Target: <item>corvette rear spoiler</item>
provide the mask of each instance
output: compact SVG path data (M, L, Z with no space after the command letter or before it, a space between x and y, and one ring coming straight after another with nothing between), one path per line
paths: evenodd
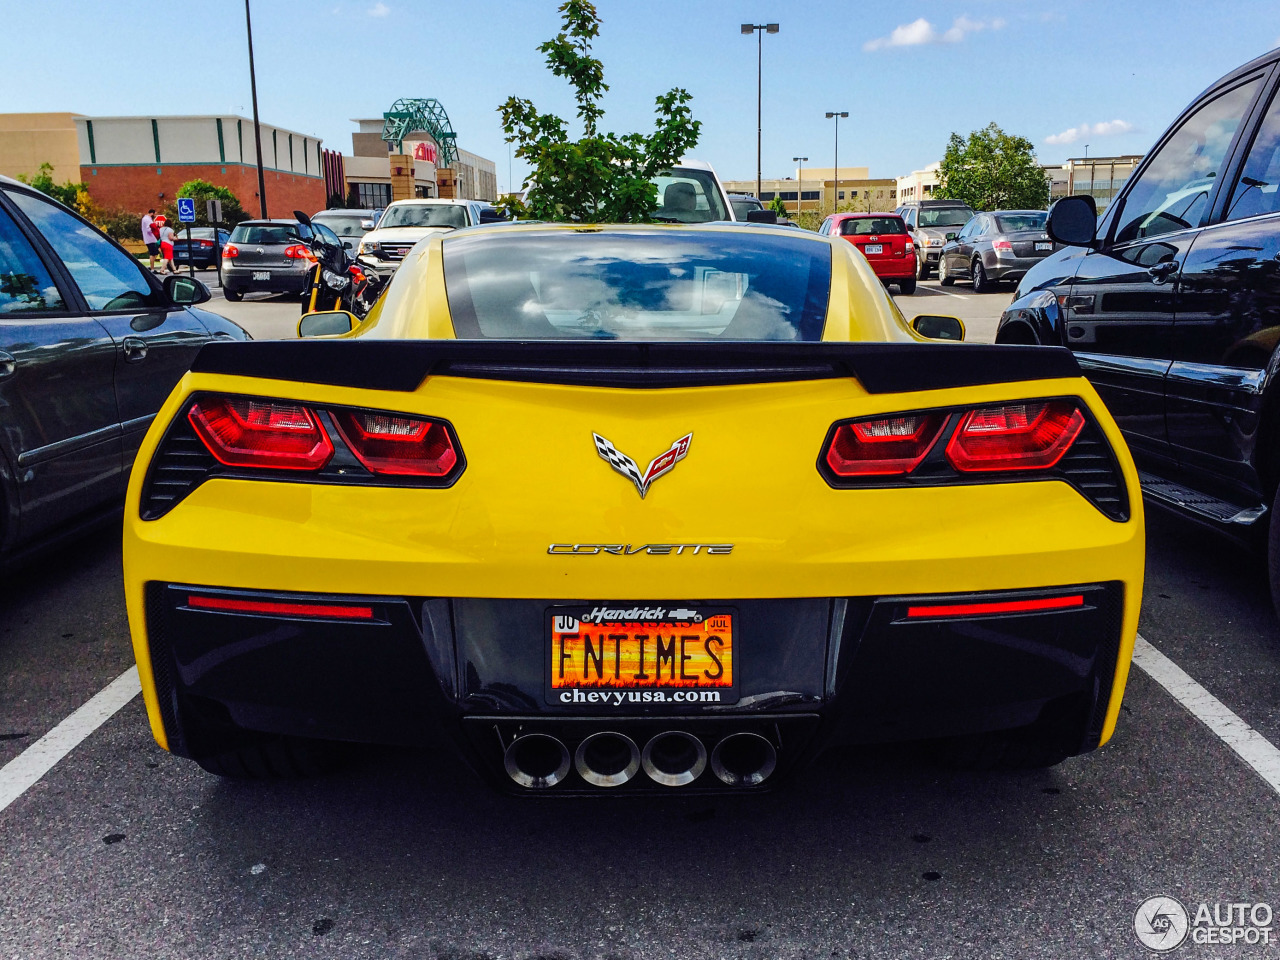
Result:
M208 343L196 356L192 371L402 392L414 392L428 375L577 385L648 388L776 382L853 377L870 393L908 392L1031 380L1081 376L1074 354L1062 347L946 343L930 344L912 343L676 342L445 340L289 340Z

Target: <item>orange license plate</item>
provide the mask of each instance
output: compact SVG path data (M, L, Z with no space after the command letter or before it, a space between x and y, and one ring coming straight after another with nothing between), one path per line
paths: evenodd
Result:
M622 710L661 705L673 706L737 702L735 671L735 609L675 603L615 603L576 607L557 607L549 610L547 696L550 703L572 707Z

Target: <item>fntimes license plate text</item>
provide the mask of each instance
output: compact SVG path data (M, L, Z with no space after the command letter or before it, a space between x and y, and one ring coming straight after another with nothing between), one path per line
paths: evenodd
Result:
M632 708L654 705L715 704L737 702L734 674L734 623L736 610L676 605L599 604L592 607L555 608L549 611L548 699L551 703L579 707Z

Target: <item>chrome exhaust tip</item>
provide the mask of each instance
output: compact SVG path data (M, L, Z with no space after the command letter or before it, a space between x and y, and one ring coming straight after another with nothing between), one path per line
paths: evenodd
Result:
M570 767L570 756L567 747L557 738L546 734L530 733L516 738L506 749L504 755L504 766L511 779L520 786L532 789L542 789L551 787L563 780L568 774Z
M682 731L669 731L655 735L648 741L642 752L641 763L646 774L657 783L667 786L683 786L695 780L705 771L707 763L707 749L697 737Z
M770 776L776 768L777 756L774 746L768 739L755 733L741 732L727 736L718 743L711 755L711 766L714 773L724 784L736 787L746 787L758 785Z
M576 749L574 759L577 772L587 782L598 787L611 787L624 784L633 778L641 767L641 753L634 741L626 735L610 731L602 731L590 735L581 742Z

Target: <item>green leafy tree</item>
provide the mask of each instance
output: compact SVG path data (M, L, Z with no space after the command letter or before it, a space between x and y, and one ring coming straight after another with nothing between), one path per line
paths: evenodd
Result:
M787 209L785 203L779 195L775 195L768 205L768 209L774 211L780 217L787 217Z
M26 174L19 174L18 179L22 182L66 205L73 208L79 209L77 202L80 194L87 196L87 186L81 182L74 183L69 181L61 185L55 183L52 176L53 166L47 162L40 164L39 172L33 177L28 178Z
M941 163L934 197L964 201L977 210L1010 209L1037 209L1046 207L1049 199L1049 185L1037 161L1031 141L1005 132L993 122L986 127L972 132L967 139L953 132Z
M600 20L594 5L586 0L567 0L558 8L563 20L561 33L538 47L554 76L565 77L573 89L583 136L571 139L566 121L552 114L539 112L530 100L511 97L499 107L506 142L518 144L514 154L532 167L523 201L505 197L499 206L519 216L551 221L624 222L649 220L657 206L657 190L651 179L677 163L698 141L701 123L694 120L688 105L692 97L686 90L676 87L655 99L657 122L652 134L631 133L620 135L598 131L604 113L599 101L608 89L601 61L591 56L591 43L599 34Z
M168 204L164 211L170 225L176 230L180 227L177 208L176 198L193 198L195 202L195 220L192 226L212 226L206 214L206 202L210 199L219 199L222 203L222 226L234 225L250 217L231 190L200 179L185 182L178 190L175 199Z

